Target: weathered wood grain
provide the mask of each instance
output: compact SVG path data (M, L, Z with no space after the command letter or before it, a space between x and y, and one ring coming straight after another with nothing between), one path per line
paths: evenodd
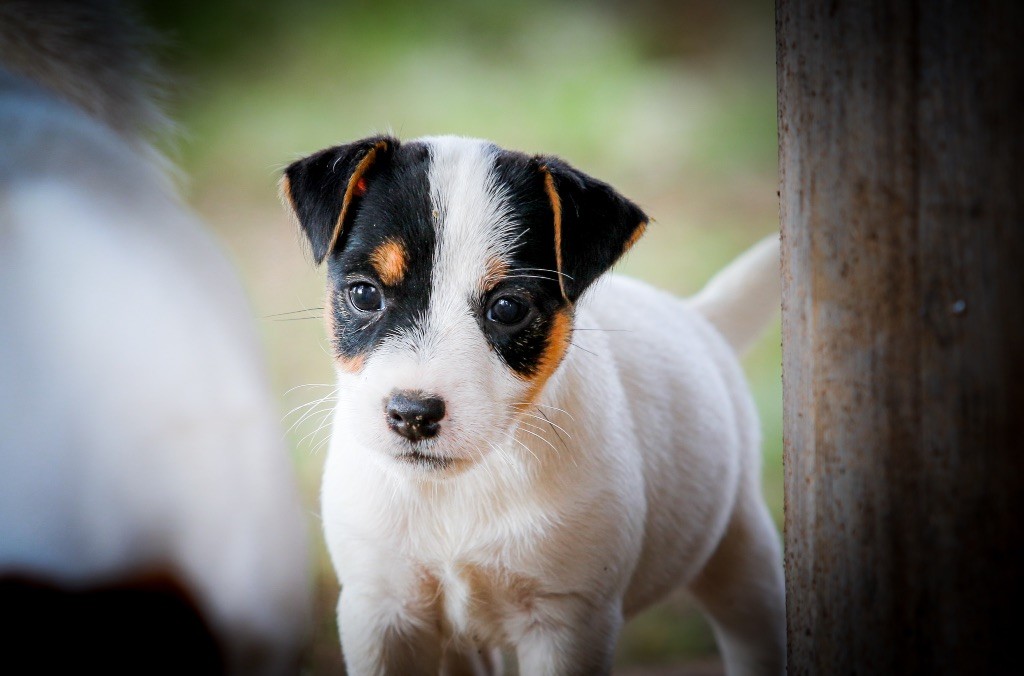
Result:
M1024 185L1024 2L835 2L779 0L777 10L780 177L784 283L783 340L787 582L790 674L889 674L1000 673L1019 656L1017 627L1024 608Z

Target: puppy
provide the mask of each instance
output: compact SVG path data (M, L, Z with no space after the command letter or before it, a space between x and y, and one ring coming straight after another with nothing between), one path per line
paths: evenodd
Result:
M146 133L166 125L153 99L152 70L144 49L146 31L107 2L37 0L0 3L0 381L0 602L6 618L0 671L78 672L98 668L104 673L212 673L277 674L297 671L309 614L305 521L253 323L238 279L215 242L179 199Z
M648 217L610 186L555 158L510 152L487 142L455 137L424 138L406 143L384 136L326 149L288 166L281 189L308 240L316 263L328 262L326 316L338 375L338 400L322 488L322 523L333 562L343 585L337 614L346 662L353 674L425 674L499 670L498 649L515 649L521 674L608 674L622 622L680 585L687 585L713 624L731 674L777 674L784 670L784 599L779 541L759 488L760 444L756 413L736 356L778 309L778 243L768 240L721 274L693 302L682 301L630 278L600 277L643 233Z

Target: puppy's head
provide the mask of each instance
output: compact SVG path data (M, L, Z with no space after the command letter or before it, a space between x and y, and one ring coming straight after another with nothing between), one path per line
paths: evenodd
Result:
M554 158L509 152L483 141L450 137L428 138L401 144L391 137L376 137L322 150L287 167L281 191L297 217L317 263L328 262L328 292L325 313L341 382L339 404L353 427L343 432L383 454L386 462L429 476L449 474L467 467L496 448L518 448L510 439L522 411L534 403L562 360L570 344L574 304L591 283L620 257L643 232L647 219L642 210L605 184Z

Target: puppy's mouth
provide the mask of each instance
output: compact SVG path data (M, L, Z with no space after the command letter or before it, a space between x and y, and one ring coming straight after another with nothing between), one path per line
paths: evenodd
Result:
M441 470L445 470L454 466L458 461L458 459L426 454L415 449L411 449L397 456L397 459L405 463L428 469Z

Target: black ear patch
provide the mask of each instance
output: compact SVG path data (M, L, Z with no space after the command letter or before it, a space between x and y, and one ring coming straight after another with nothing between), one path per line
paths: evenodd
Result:
M281 183L282 195L295 214L303 231L310 243L315 262L319 265L338 243L347 217L354 202L366 192L367 174L374 164L391 155L399 147L399 142L392 137L378 136L323 150L293 163L286 168Z
M554 214L556 260L563 296L573 304L588 286L601 274L610 268L633 244L643 233L649 219L641 209L610 186L579 171L557 158L540 156L535 158L544 174L545 186Z

